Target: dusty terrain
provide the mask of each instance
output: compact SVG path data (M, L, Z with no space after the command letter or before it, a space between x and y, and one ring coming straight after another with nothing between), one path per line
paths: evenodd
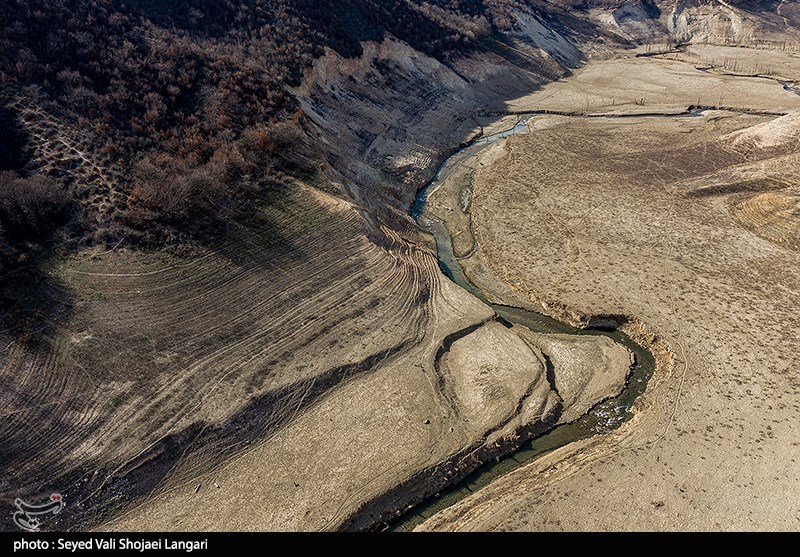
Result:
M598 341L581 343L572 354L569 343L552 352L556 373L566 372L560 396L548 381L539 345L493 321L493 311L441 276L431 251L414 248L390 230L368 230L355 207L299 183L281 194L283 205L268 203L257 220L245 227L232 224L227 239L214 247L182 253L149 254L124 250L82 252L50 268L50 283L35 286L29 296L70 296L64 325L35 339L8 339L4 372L7 392L22 393L7 408L4 431L31 430L25 443L4 445L5 457L20 462L11 480L33 493L58 489L75 510L61 518L61 527L85 527L110 514L123 513L103 529L203 529L284 530L370 527L386 512L404 507L493 455L557 423L566 411L571 416L620 388L630 365L627 350ZM600 363L590 369L576 364L588 355ZM242 512L261 505L270 512ZM43 385L41 377L60 379Z
M102 527L122 530L179 529L295 530L370 527L388 510L402 508L470 470L477 464L566 419L573 419L598 401L620 390L631 364L629 351L605 339L543 338L525 331L516 332L494 321L492 310L433 271L435 261L430 253L375 253L369 269L380 274L379 260L396 267L396 273L413 272L420 267L428 271L406 280L390 273L386 280L419 287L417 280L431 280L429 295L403 308L387 307L373 338L397 338L387 327L405 323L410 336L400 347L390 346L373 352L347 369L319 372L301 389L293 388L285 397L286 421L267 430L265 440L239 451L232 459L209 471L197 460L220 455L207 449L182 455L155 496ZM332 372L346 380L322 399L317 381L327 381ZM325 345L339 358L336 349L351 351L360 345L329 340ZM558 384L550 384L541 347L546 347ZM355 299L367 296L372 287L362 280L363 291ZM261 507L269 512L242 513L242 509ZM388 301L373 297L371 301L376 309ZM360 348L367 348L370 336L361 338ZM272 421L280 409L273 406L268 417ZM339 338L352 338L352 334L339 329ZM373 288L387 288L387 283L377 281ZM589 367L580 364L589 358L594 364ZM282 368L297 373L284 361ZM317 354L312 361L324 363ZM339 326L353 326L352 320Z
M709 110L697 117L593 118L536 115L529 123L530 131L498 142L467 164L474 169L469 215L476 242L475 253L461 261L468 275L487 292L561 315L624 314L641 319L665 341L674 360L656 376L637 405L637 415L615 432L566 447L513 472L430 519L422 529L486 530L795 529L800 525L800 477L797 464L800 443L794 430L800 409L796 340L800 259L797 252L800 97L769 78L732 77L674 60L630 58L597 64L512 104L522 110L552 109L596 113L668 112L693 104L723 105L753 111L788 113L782 117ZM776 60L772 70L783 79L800 79L799 59L772 52L696 45L677 57L690 61L729 58L764 68ZM621 91L641 91L646 105L622 102ZM453 231L464 233L463 218L453 220ZM723 104L708 100L725 95Z
M520 25L504 46L442 63L395 40L365 44L363 57L347 59L328 51L295 90L312 136L331 153L312 182L290 181L264 201L254 218L228 224L226 237L210 245L193 244L161 252L120 247L82 249L44 261L38 281L21 287L17 312L25 318L20 329L0 331L5 420L0 427L3 499L10 507L17 496L33 501L60 491L69 509L48 524L47 528L220 529L306 529L367 527L558 421L563 412L589 404L617 390L629 367L628 353L599 344L578 349L609 356L598 369L573 365L577 353L560 358L577 379L566 405L545 376L540 348L493 321L493 311L449 282L439 272L431 242L406 214L415 192L430 176L446 153L501 119L488 113L505 110L503 102L565 74L584 57L579 47L563 38L559 21L543 22L521 12ZM95 182L96 165L81 162L81 144L32 109L25 124L36 139L33 155L45 164L65 159L78 180L85 175ZM249 512L250 501L268 502L269 512ZM599 385L585 375L607 370ZM541 49L530 33L547 37ZM528 370L520 380L511 371Z
M680 113L697 104L752 112L708 111L696 118L587 119L552 115L531 118L531 132L498 143L464 164L438 200L467 273L492 298L537 308L577 322L589 314L627 314L632 333L652 343L661 364L632 421L615 433L571 445L510 475L427 523L427 528L674 528L797 527L795 441L790 429L798 410L793 349L796 290L796 119L770 115L800 110L800 97L784 89L781 80L800 79L795 50L778 48L798 16L790 7L764 18L714 3L676 1L651 16L645 2L603 2L604 7L570 15L570 2L555 17L519 12L502 44L442 63L391 38L365 44L363 57L346 59L327 50L294 93L309 131L326 156L317 177L286 180L246 222L230 222L223 239L158 251L120 246L71 250L65 258L42 253L42 275L20 287L17 307L24 327L0 330L3 420L0 424L0 497L9 509L18 495L34 502L60 491L68 506L46 529L296 530L369 528L557 423L569 422L620 388L630 367L630 352L606 339L537 334L499 322L489 307L443 277L432 241L407 214L415 195L449 154L477 137L513 126L519 111L551 111L580 114ZM118 179L83 154L79 131L53 125L33 107L26 108L36 158L63 159L68 171L106 185ZM671 46L677 38L747 45L746 49L697 44L644 59L618 49L633 40ZM756 30L773 46L761 59Z

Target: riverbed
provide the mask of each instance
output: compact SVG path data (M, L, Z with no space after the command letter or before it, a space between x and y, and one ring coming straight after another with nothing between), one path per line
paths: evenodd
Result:
M649 351L622 332L613 328L578 328L529 309L492 303L468 278L454 253L450 236L444 222L426 211L426 203L449 176L468 160L493 143L520 133L529 133L528 123L538 114L532 113L519 116L515 125L507 130L478 138L448 158L439 168L434 179L419 191L410 212L420 226L432 234L436 241L439 266L448 278L493 308L501 320L511 325L522 325L535 333L608 336L632 352L634 361L625 386L621 393L597 404L586 414L574 422L559 425L540 436L527 441L515 451L495 461L485 464L454 485L431 497L386 527L397 532L411 530L426 519L487 485L494 479L557 448L594 435L606 433L618 427L631 416L631 409L638 396L643 393L655 368L655 359ZM466 190L458 209L465 213L469 206L471 190ZM674 116L700 116L697 109L691 108L685 112Z

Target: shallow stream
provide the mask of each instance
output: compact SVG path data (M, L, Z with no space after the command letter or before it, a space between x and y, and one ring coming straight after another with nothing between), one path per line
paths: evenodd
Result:
M490 143L527 130L528 121L536 115L524 115L511 129L478 139L454 154L440 166L434 179L419 191L410 213L422 228L433 234L436 240L440 268L451 280L492 307L500 318L515 325L521 325L537 333L547 333L607 336L628 348L635 355L635 361L623 391L617 396L600 403L575 422L556 426L548 432L526 442L517 450L497 460L481 466L464 479L423 502L387 526L390 530L399 531L410 530L431 516L455 503L491 482L495 478L560 447L591 436L608 432L618 427L631 416L631 408L637 397L643 392L655 368L655 360L650 352L620 331L601 329L580 329L534 311L490 303L479 289L469 281L453 252L451 239L443 222L425 214L425 202L458 167Z

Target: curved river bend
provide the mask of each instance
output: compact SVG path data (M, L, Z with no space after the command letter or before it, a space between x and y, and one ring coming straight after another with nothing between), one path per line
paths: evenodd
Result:
M419 191L410 213L422 228L433 234L436 240L439 264L443 272L454 282L492 307L501 318L516 325L521 325L537 333L553 333L579 335L605 335L628 348L635 355L635 361L623 391L617 396L599 403L577 421L557 426L548 432L525 443L517 450L497 460L483 465L459 482L428 499L388 525L388 529L399 531L411 530L426 519L483 487L497 477L544 454L573 442L610 431L618 427L631 416L631 407L638 396L643 393L655 368L655 360L650 352L620 331L604 329L583 329L574 327L534 311L490 303L479 289L469 281L454 254L451 240L443 221L425 215L425 205L428 198L458 167L490 143L527 130L527 123L535 114L520 117L514 128L478 139L454 154L440 166L434 179Z

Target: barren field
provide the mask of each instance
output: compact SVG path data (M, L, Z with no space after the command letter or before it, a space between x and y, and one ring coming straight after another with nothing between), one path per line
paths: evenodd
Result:
M591 63L578 70L572 76L547 84L541 90L508 102L509 109L513 111L544 110L574 113L620 113L624 114L683 111L689 106L724 107L756 111L783 112L797 109L797 99L783 91L780 81L797 79L800 74L800 58L797 53L748 48L726 47L696 44L689 45L680 51L653 57L623 56ZM742 77L751 73L761 77Z
M629 351L604 339L538 339L526 331L510 330L494 320L494 311L439 275L432 253L397 251L395 246L371 263L371 272L384 273L374 266L383 258L401 273L421 269L419 276L386 275L389 282L361 280L359 298L372 290L411 287L428 292L405 309L393 307L375 324L374 338L397 339L397 333L386 328L392 323L407 323L410 337L399 346L388 346L351 365L318 374L300 389L292 388L286 396L286 420L268 431L260 441L231 453L224 463L214 448L182 455L156 494L102 527L118 530L186 529L286 530L365 529L468 472L476 465L571 416L579 415L598 401L620 389L631 365ZM344 350L368 345L369 330L338 331L339 342L328 341ZM560 383L555 387L547 375L543 347L547 348ZM284 369L306 368L301 352L283 361ZM326 383L331 372L342 382L334 388ZM257 407L271 420L277 408ZM208 458L218 458L220 465L209 468ZM597 363L589 368L579 364L587 358ZM409 300L408 296L393 293L389 299ZM261 512L243 513L246 508L264 508ZM320 335L318 323L308 332Z
M21 394L7 405L1 433L6 440L2 457L15 465L3 482L30 499L56 490L73 503L58 523L60 527L135 530L290 530L366 528L494 457L619 389L631 365L628 351L597 338L575 343L551 341L555 373L565 378L556 388L547 374L541 342L499 324L490 308L442 277L431 250L412 245L388 229L373 230L353 206L297 182L280 193L281 204L269 203L248 226L231 225L227 239L212 247L157 254L123 250L84 250L48 269L48 279L20 297L31 313L48 312L51 326L31 337L6 337L2 375L6 392ZM590 369L575 364L588 356L599 364ZM13 432L29 429L25 442Z
M667 346L660 369L637 404L635 417L615 432L569 445L512 472L428 520L422 530L797 529L800 524L800 443L795 426L800 415L800 386L796 331L800 323L800 256L797 245L800 168L800 97L771 79L718 75L677 60L630 58L598 63L511 105L518 109L602 113L675 112L694 104L735 107L751 112L788 114L771 116L708 109L699 116L581 117L541 115L531 119L528 131L494 144L464 164L430 203L436 215L445 220L470 280L497 299L579 321L589 315L625 315L645 323ZM696 46L680 57L719 59L724 54L778 72L775 52ZM800 79L796 57L779 67L781 80ZM468 186L473 193L465 215L453 204ZM646 98L643 107L631 92Z
M800 67L794 6L743 9L721 1L598 2L593 3L543 2L540 9L512 8L507 31L491 31L476 48L436 57L380 30L347 55L322 45L302 75L280 84L297 101L287 113L311 151L309 167L273 167L240 217L222 220L219 236L187 238L159 249L115 239L102 246L64 233L20 256L32 274L2 290L10 305L0 317L0 502L10 511L18 497L33 504L61 493L65 510L42 525L46 530L358 530L382 528L482 467L515 452L532 438L575 429L602 409L616 414L604 424L529 462L427 520L421 530L797 529L800 524L798 328L800 324ZM74 88L74 116L45 103L31 87L13 93L16 124L27 134L32 168L66 180L90 222L112 216L128 201L126 160L99 153L86 138L79 80L59 72Z

